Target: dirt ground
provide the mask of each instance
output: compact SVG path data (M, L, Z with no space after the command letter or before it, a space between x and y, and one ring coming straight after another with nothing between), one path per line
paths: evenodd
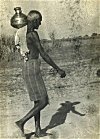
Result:
M41 125L43 130L48 133L47 136L42 137L39 139L99 139L99 125L100 127L99 120L99 109L100 77L97 76L97 71L100 67L100 63L98 64L91 64L90 59L85 61L81 61L78 63L58 63L66 72L66 77L62 79L58 75L51 71L51 66L42 66L41 68L43 76L47 89L49 97L50 104L41 112L42 117L41 118ZM0 69L0 139L23 139L26 137L22 137L18 128L16 127L15 122L27 113L33 106L33 102L30 101L27 91L22 78L21 72L21 68L16 68L12 68ZM25 132L30 139L35 139L34 135L28 133L34 132L34 118L33 118L25 124Z

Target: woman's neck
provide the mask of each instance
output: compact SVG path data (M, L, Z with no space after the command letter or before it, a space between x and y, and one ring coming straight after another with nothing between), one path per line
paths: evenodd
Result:
M28 28L27 26L27 33L35 31L33 28Z

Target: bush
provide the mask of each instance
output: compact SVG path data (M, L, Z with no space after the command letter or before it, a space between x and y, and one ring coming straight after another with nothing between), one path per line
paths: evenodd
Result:
M2 34L0 37L0 61L3 60L7 60L10 58L8 57L12 55L11 54L15 52L14 40L14 36L9 36Z

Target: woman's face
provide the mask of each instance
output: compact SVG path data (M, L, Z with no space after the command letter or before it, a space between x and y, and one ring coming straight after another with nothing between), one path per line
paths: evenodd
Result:
M38 29L41 24L42 19L39 18L38 17L34 23L34 29Z

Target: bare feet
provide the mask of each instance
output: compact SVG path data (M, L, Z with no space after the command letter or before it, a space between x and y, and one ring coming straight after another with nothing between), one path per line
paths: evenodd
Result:
M40 134L35 133L34 137L36 137L37 138L46 136L46 132L45 134L43 133L38 133Z
M46 133L42 132L41 128L38 128L35 133L35 137L40 138L38 137L43 137L47 135Z
M23 136L24 134L24 124L22 122L18 121L15 122L17 126L18 126L22 133Z

